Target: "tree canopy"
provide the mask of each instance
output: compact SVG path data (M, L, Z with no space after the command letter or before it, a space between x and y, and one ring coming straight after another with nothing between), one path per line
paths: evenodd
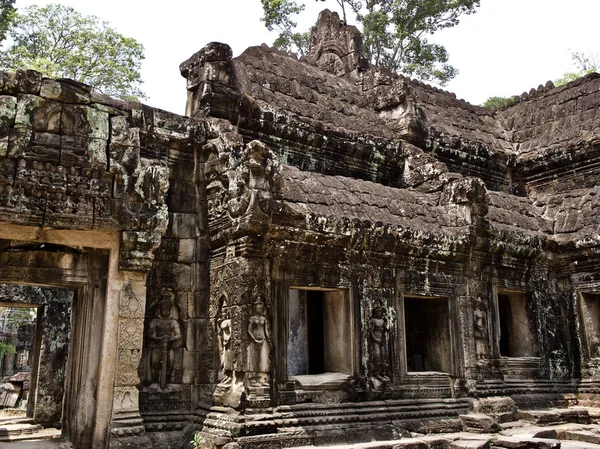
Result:
M492 108L500 108L506 106L507 103L510 98L509 97L495 96L491 96L493 97L488 97L482 105L483 107Z
M15 0L0 0L0 45L6 37L6 34L14 18L15 12L14 4Z
M362 26L365 56L375 65L383 66L410 76L444 85L456 76L459 71L448 63L448 53L444 46L427 40L438 30L457 26L460 16L474 13L480 4L480 0L335 0L342 8L343 16L346 21L346 6L355 13L357 22ZM296 25L292 18L304 10L304 5L294 0L261 0L264 13L263 20L269 30L278 30L281 36L273 43L276 47L291 51L299 51L302 55L307 49L301 47L302 41L298 42L290 38Z
M575 70L573 71L565 72L561 77L554 81L554 86L560 86L591 73L600 71L600 62L597 55L583 52L571 51L570 53ZM500 108L506 105L511 98L512 97L491 96L481 105L490 108Z
M291 17L301 13L304 9L304 4L299 5L293 0L261 0L264 13L262 20L269 31L277 31L279 34L273 45L278 48L299 53L301 55L305 55L307 50L309 38L309 32L295 32L294 30L297 24Z
M32 6L16 13L13 23L8 32L12 43L0 56L0 67L5 70L34 69L49 77L59 77L70 78L88 84L97 92L126 100L145 98L140 88L141 82L140 68L144 55L144 46L132 38L125 37L94 16L84 16L70 7L56 4L51 4L43 7Z
M566 72L558 79L553 83L557 86L562 85L593 72L598 72L600 69L600 63L596 54L591 54L583 52L571 51L571 56L572 62L575 68L575 71Z

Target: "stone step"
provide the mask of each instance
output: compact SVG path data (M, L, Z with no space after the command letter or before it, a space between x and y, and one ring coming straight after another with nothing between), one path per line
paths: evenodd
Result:
M564 431L564 439L596 444L600 444L600 434L596 432L589 431L583 430L576 431Z
M448 449L490 449L490 439L465 440L459 439L448 444Z
M34 424L37 422L32 418L30 418L22 416L12 416L14 417L10 417L0 418L0 427L3 426L11 424Z
M490 416L482 413L472 413L468 414L459 416L463 426L463 431L478 433L483 433L498 432L502 429L495 419Z
M544 425L570 423L589 424L591 421L588 411L580 409L552 409L548 410L519 410L519 418L532 423L540 425Z
M575 441L570 441L562 440L561 443L561 449L600 449L600 445L595 444L591 443Z
M0 438L5 437L19 435L30 435L35 432L44 429L39 424L23 423L17 423L15 424L8 424L0 426Z
M348 425L368 423L392 423L401 429L402 423L417 420L425 421L429 419L447 418L448 422L455 420L452 430L462 428L457 416L467 413L469 406L468 401L448 400L443 402L417 401L410 402L404 401L381 401L364 404L336 404L336 406L327 406L317 405L309 408L305 405L287 406L280 407L274 415L275 420L281 428L301 426L306 427L326 425Z
M561 441L554 439L550 439L532 438L515 436L511 437L504 436L500 436L493 439L493 448L520 449L561 449Z
M392 449L430 449L430 445L423 441L418 439L414 439L410 439L402 440L393 445Z
M0 426L0 442L28 440L45 440L57 438L61 437L61 432L59 429L51 428L44 428L38 424L9 424Z
M72 449L72 445L63 441L56 439L47 439L45 440L12 441L9 443L0 443L0 449Z

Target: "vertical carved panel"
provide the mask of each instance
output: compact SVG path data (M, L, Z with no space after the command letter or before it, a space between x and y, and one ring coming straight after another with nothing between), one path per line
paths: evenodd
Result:
M119 308L118 347L117 369L116 382L117 386L137 385L139 381L137 370L140 361L143 341L145 293L145 284L136 285L135 281L129 281L120 293Z

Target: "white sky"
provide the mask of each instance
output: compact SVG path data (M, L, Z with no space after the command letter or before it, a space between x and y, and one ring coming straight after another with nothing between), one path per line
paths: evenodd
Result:
M438 33L431 39L445 45L450 55L450 61L461 73L444 88L474 104L479 104L492 95L508 96L516 95L560 76L572 68L569 50L600 53L600 43L596 34L597 24L600 13L600 0L481 0L481 6L475 14L463 17L459 26ZM276 35L267 31L259 20L261 16L260 0L172 0L159 2L151 0L16 0L16 7L21 8L36 4L59 3L71 6L83 14L93 14L108 22L122 34L136 39L144 44L146 58L142 66L143 88L148 97L146 104L180 114L184 113L186 96L185 81L179 74L179 64L212 40L230 44L235 57L249 46L272 42ZM318 1L305 0L307 8L298 21L300 26L305 29L315 22L319 11L327 7L333 10L339 9L335 0Z

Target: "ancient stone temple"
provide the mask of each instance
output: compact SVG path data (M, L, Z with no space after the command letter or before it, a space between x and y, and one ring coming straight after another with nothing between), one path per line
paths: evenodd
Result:
M471 105L452 94L368 64L362 56L358 29L344 25L336 14L324 11L312 33L309 56L302 60L265 46L251 47L236 59L226 44L211 43L180 65L189 90L185 117L100 96L86 86L65 79L46 79L34 71L0 75L0 283L60 288L72 292L64 318L70 337L62 377L44 374L39 348L34 356L28 412L33 419L43 413L41 391L51 391L62 435L76 448L180 448L195 439L215 446L271 448L398 438L408 432L430 433L463 429L460 416L475 411L501 421L515 420L518 410L598 404L600 374L600 76L592 74L563 86L541 85L497 111ZM54 313L52 304L32 299L27 306L38 308L38 324ZM48 333L39 324L37 349Z

